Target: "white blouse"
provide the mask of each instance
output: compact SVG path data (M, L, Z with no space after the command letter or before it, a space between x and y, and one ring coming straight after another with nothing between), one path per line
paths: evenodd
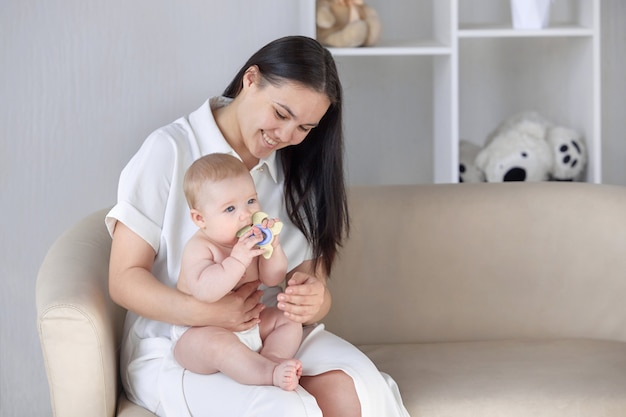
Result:
M152 273L162 282L171 287L175 287L179 272L182 254L185 244L197 229L191 220L182 185L186 169L199 157L211 153L227 153L240 158L226 141L216 123L211 110L228 104L232 99L216 97L209 100L191 114L153 132L146 140L121 173L118 191L118 202L107 215L105 220L109 233L113 233L117 221L122 222L152 246L156 253ZM159 375L150 372L159 372L159 366L142 366L143 357L152 359L168 355L166 345L150 338L169 338L171 324L141 318L129 311L126 320L121 356L121 370L131 368L140 374L129 375L130 371L122 372L123 382L133 400L142 403L146 400L134 397L132 386L139 380L154 381ZM304 235L289 220L284 204L283 191L284 177L274 152L266 159L262 159L251 171L256 187L262 209L272 216L280 218L284 225L281 235L281 244L288 259L288 271L311 257L311 251ZM263 299L266 304L274 304L279 289L268 289Z

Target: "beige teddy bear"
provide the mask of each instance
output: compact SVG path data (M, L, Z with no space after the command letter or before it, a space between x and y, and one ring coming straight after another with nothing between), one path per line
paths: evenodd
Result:
M375 10L367 5L361 0L316 0L316 14L317 40L325 46L334 47L349 47L370 46L374 45L380 40L381 26L378 15Z

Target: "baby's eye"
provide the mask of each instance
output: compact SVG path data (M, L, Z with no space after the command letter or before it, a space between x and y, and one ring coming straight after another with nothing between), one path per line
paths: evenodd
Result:
M226 212L231 213L229 212L233 212L235 209L235 207L234 206L230 206L226 208L225 211Z
M248 204L251 205L256 203L257 201L257 199L253 198L252 198L248 200Z

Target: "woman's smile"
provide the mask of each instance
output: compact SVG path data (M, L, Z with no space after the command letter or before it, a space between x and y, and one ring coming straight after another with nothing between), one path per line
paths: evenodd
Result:
M268 136L266 132L262 130L262 137L265 143L268 145L272 147L274 147L279 144L279 141L274 140Z

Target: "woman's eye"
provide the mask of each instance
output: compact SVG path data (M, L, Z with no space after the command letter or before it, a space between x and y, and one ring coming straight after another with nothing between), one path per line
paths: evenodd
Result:
M282 114L277 110L275 110L276 117L280 119L281 120L285 120L286 118L287 117Z
M307 133L310 132L311 128L303 126L300 126L300 130L303 132Z

